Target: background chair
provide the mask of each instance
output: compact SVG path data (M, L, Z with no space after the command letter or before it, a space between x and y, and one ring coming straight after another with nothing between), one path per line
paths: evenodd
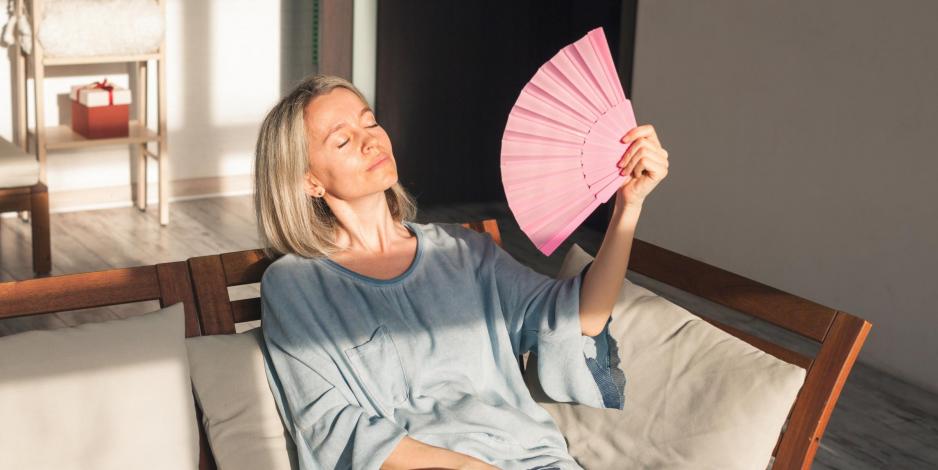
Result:
M31 225L32 255L33 269L37 276L48 274L51 270L51 251L49 205L47 187L39 181L39 166L35 156L29 154L10 142L0 139L0 213L14 211L29 211Z

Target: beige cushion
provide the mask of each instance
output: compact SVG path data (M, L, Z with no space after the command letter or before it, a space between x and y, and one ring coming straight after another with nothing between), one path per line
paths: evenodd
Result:
M46 331L31 331L0 338L0 467L14 469L125 469L129 468L198 469L198 433L184 340L184 314L181 303L141 316Z
M35 185L38 181L39 173L39 166L35 156L27 153L12 143L0 138L0 188L9 188Z
M567 439L571 454L587 469L607 469L611 468L752 470L766 468L783 425L805 377L804 369L784 362L722 331L667 300L625 279L614 309L610 331L616 342L626 380L624 410L598 409L577 405L550 403L536 382L536 366L528 368L525 378L535 397L554 418ZM566 256L558 278L572 277L593 258L575 245Z
M292 440L284 427L267 381L262 348L263 338L260 327L239 334L196 337L187 340L191 373L197 399L203 412L203 421L213 454L221 470L255 469L286 470L297 467L291 460L295 455Z

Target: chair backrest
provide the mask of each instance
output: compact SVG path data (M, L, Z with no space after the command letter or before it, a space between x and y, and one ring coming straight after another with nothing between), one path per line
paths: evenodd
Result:
M198 336L200 331L196 304L194 300L187 264L181 261L161 264L66 275L0 283L0 319L37 315L147 301L158 300L162 308L183 301L186 320L186 337Z
M257 283L261 280L264 271L274 260L267 257L262 250L246 250L242 251L191 258L188 261L204 335L235 333L237 323L259 320L261 316L260 299L256 297L232 301L228 292L228 287ZM501 237L495 218L481 221L465 223L460 225L484 233L488 233L500 247Z

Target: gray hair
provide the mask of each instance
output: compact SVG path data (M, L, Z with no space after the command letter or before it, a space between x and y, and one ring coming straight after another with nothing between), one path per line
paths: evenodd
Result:
M256 146L254 202L260 241L269 256L292 253L306 258L327 257L340 249L334 239L339 222L323 198L314 198L307 195L304 189L304 178L309 169L308 143L304 115L305 107L316 97L327 93L340 86L353 92L368 106L367 100L353 84L341 77L318 74L306 78L275 106L266 116L261 126ZM384 192L392 217L396 221L413 220L416 215L416 204L410 194L397 182Z

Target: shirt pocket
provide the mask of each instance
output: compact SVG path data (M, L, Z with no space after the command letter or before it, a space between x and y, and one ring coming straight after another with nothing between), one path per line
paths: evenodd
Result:
M344 351L352 367L370 396L377 400L385 407L392 407L401 404L407 400L408 394L407 384L399 354L386 326L380 325L368 341Z

